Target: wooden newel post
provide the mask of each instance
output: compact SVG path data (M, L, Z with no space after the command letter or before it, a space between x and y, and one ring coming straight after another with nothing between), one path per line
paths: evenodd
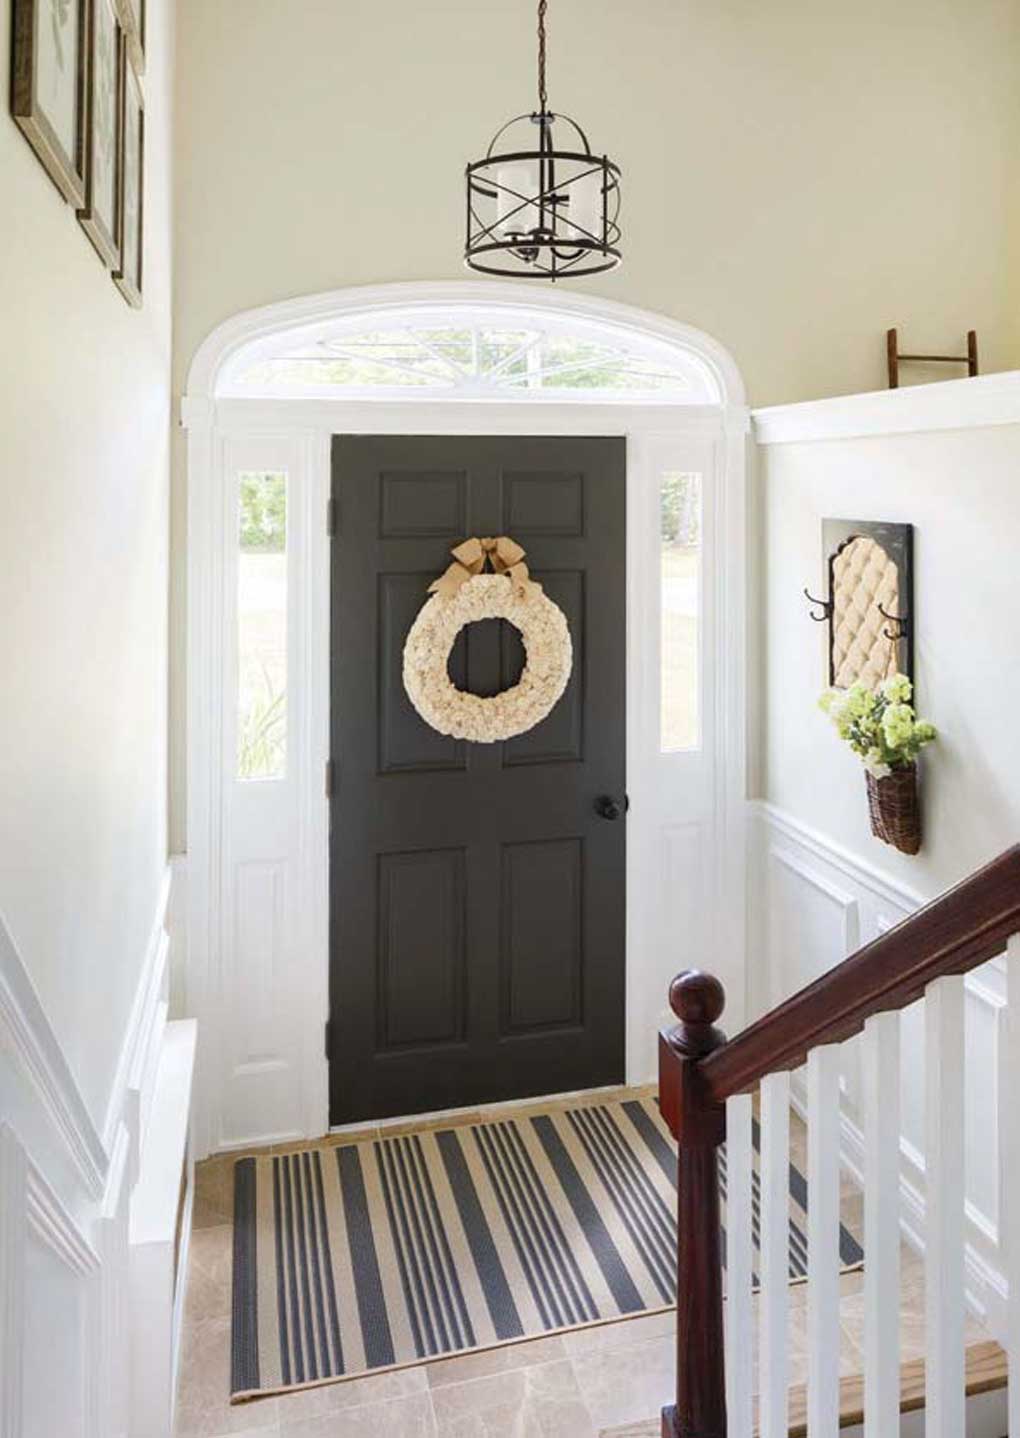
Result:
M677 975L670 988L668 1001L679 1023L659 1035L659 1089L662 1114L678 1143L677 1368L675 1404L662 1410L662 1438L725 1438L726 1419L719 1192L717 1148L725 1139L725 1107L709 1100L699 1070L700 1061L726 1043L725 1035L714 1026L724 1010L725 992L717 978L692 969Z

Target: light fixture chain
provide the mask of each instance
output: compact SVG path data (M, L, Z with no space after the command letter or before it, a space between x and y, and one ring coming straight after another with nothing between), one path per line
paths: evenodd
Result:
M540 112L544 114L547 110L546 67L546 37L545 18L547 10L547 0L539 0L538 9L538 71Z

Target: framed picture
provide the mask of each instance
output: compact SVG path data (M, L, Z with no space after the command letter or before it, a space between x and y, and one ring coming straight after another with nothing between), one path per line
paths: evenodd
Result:
M144 74L145 60L146 0L117 0L119 16L126 39L127 46L138 75Z
M113 272L114 281L130 304L140 308L142 301L144 163L144 100L140 80L125 50L122 56L120 147L118 206L118 232L121 248L121 263Z
M11 113L64 198L77 207L84 202L86 179L87 0L13 0Z
M91 0L88 30L88 93L86 113L86 178L84 202L78 213L79 221L108 269L119 269L121 260L118 220L119 153L118 126L123 78L123 38L113 0Z

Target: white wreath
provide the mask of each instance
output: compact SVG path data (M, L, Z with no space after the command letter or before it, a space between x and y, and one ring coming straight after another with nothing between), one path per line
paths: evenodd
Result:
M565 690L572 668L572 645L565 614L534 582L516 583L509 575L480 573L464 580L454 593L437 592L421 609L408 635L403 655L403 678L406 691L417 712L434 729L447 736L485 744L505 740L530 730L550 712ZM518 684L490 698L459 691L450 680L447 668L449 656L459 631L468 624L490 618L504 618L520 630L527 661Z

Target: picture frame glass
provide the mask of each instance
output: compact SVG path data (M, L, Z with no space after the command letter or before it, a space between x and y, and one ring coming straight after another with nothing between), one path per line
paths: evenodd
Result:
M117 107L118 73L117 18L109 0L93 0L96 6L95 27L93 92L92 179L91 192L92 210L109 234L115 233L117 168Z
M133 85L128 83L125 99L124 126L124 177L122 252L122 274L134 289L140 289L141 165L141 129L142 119L141 108Z
M46 118L66 156L73 159L79 150L79 60L84 38L80 32L81 8L76 0L38 0L35 9L35 52L37 59L34 81L36 102Z

